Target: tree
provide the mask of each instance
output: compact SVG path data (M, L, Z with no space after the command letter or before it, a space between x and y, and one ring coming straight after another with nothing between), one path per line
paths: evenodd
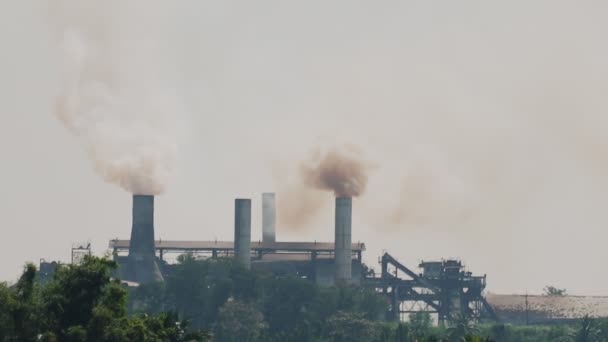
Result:
M108 259L86 256L80 265L66 265L58 268L53 278L43 290L42 297L44 309L47 314L48 330L54 333L59 340L66 340L69 327L79 326L84 327L90 323L94 315L96 307L101 306L108 310L110 314L116 317L125 316L126 291L120 287L119 282L111 280L111 273L116 267L116 263Z
M420 339L429 335L432 327L432 322L430 314L426 312L416 312L418 313L413 313L409 315L409 324L411 332L411 336L415 339Z
M128 312L131 314L138 314L142 313L153 314L158 314L163 312L176 311L175 302L173 298L172 299L168 290L167 292L166 283L157 283L143 284L130 291L128 301Z
M328 334L333 342L365 342L377 340L380 335L380 331L375 323L369 320L366 320L361 314L342 312L338 312L329 319L328 325L329 329Z
M219 315L219 319L215 328L215 331L218 342L253 342L258 340L266 326L262 313L250 304L241 303L234 301L226 303L220 310Z
M508 335L508 330L506 325L504 324L495 324L491 326L490 331L492 335L492 336L496 341L497 342L502 342L507 341Z
M574 342L595 342L599 340L600 332L594 319L589 316L590 315L586 315L580 320L578 329L573 336Z
M402 323L400 322L395 329L395 342L410 342L410 329L408 324Z
M15 300L12 292L9 288L6 283L0 283L0 341L4 341L9 339L13 334L15 330L14 325L13 314L12 316L13 307L15 304Z
M192 321L194 327L198 329L209 328L217 319L219 309L231 296L234 292L234 282L231 276L239 273L231 270L238 267L231 259L218 259L196 260L192 255L186 254L179 257L172 276L168 278L166 288L168 295L174 302L174 306L180 316ZM249 272L241 268L242 272ZM243 297L248 296L243 293Z
M544 295L549 296L565 296L566 294L566 289L560 289L553 286L547 286L542 290L544 291Z
M35 284L36 268L33 264L29 263L25 265L23 273L16 284L12 288L6 289L4 295L8 299L4 305L10 314L9 321L13 324L6 332L6 336L15 338L21 341L35 341L38 333L40 316L35 295Z
M447 336L449 340L455 342L460 341L467 337L471 337L474 333L478 332L476 328L466 316L462 315L457 315L451 322L452 325L447 329Z
M108 341L123 342L132 341L155 342L160 341L177 342L210 340L211 336L203 332L187 332L187 322L177 320L177 314L167 313L151 316L128 317L126 311L127 292L118 281L109 278L116 264L108 259L86 256L82 263L75 265L63 265L59 267L51 280L47 283L36 283L36 268L32 264L28 264L18 282L9 288L6 284L0 284L0 341L31 341L104 342Z
M293 333L300 334L303 329L308 330L312 320L316 320L317 316L315 308L317 304L315 300L318 294L318 289L312 282L294 277L282 278L277 278L271 277L262 280L262 286L263 296L260 298L261 302L262 311L267 320L269 327L269 333L273 335L282 335L284 339L294 339L287 334Z

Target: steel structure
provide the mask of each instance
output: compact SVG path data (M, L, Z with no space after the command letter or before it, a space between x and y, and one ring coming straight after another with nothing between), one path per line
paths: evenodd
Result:
M74 243L72 244L71 253L71 263L74 264L80 264L86 255L90 256L91 254L91 243L89 242L86 242L82 243Z
M252 241L251 246L252 260L258 260L268 254L305 254L311 259L326 256L333 256L334 252L334 243L322 242L274 242ZM199 255L215 257L222 256L234 256L234 243L231 241L173 241L155 240L155 249L160 259L164 260L165 255L169 253L179 254L188 253ZM124 255L129 249L130 241L117 239L109 241L109 246L115 256ZM364 251L366 246L362 243L352 243L351 254L360 262Z
M418 312L437 313L439 324L447 323L458 314L462 315L473 321L490 320L496 320L496 316L492 308L484 298L483 293L486 286L486 276L473 276L471 272L466 272L461 262L457 260L449 260L430 262L422 262L419 266L424 272L418 273L412 271L386 252L379 261L382 267L381 276L366 279L368 283L386 296L390 302L390 319L399 320L403 314Z

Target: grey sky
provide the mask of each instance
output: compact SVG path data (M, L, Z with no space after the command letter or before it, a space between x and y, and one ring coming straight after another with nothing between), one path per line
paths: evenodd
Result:
M276 191L279 204L285 184L291 182L299 161L315 147L346 143L358 145L375 165L366 194L354 202L353 240L367 243L366 262L375 267L382 250L387 250L412 267L422 259L460 256L474 273L487 273L490 292L538 292L548 283L578 294L607 294L604 269L608 194L608 123L606 95L608 77L607 4L602 1L545 1L332 1L155 2L139 2L142 13L156 13L166 30L154 37L165 49L165 59L175 66L167 82L180 93L188 114L178 118L182 127L178 165L166 193L157 198L157 235L165 239L232 239L233 198L247 196L255 201L253 236L261 238L261 191ZM0 76L0 154L2 158L0 209L0 279L14 280L24 262L41 258L69 260L70 243L90 239L97 253L103 253L110 238L129 236L131 195L115 185L103 182L95 173L83 149L53 115L54 99L60 89L60 55L48 22L48 1L5 1L0 4ZM333 240L332 197L327 193L321 211L303 228L278 227L278 239ZM125 15L137 23L139 13L131 8Z

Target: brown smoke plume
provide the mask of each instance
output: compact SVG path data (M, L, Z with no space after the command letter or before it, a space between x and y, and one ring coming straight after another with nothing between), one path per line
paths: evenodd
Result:
M364 158L362 152L354 146L345 147L336 147L325 150L317 149L313 151L309 157L296 166L298 171L294 173L286 169L277 167L274 176L279 200L277 204L279 225L284 229L301 229L314 222L321 210L330 203L329 198L324 192L331 191L337 196L359 197L366 191L369 178L369 172L374 166Z
M333 191L336 197L357 197L361 195L365 192L368 181L368 173L371 167L369 163L363 159L359 152L352 148L347 150L332 149L324 153L315 153L309 161L302 164L300 170L304 183L309 186L322 190Z

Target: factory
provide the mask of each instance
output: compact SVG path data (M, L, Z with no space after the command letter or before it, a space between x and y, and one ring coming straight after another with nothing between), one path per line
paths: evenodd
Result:
M361 243L353 243L351 238L352 198L346 197L336 197L335 222L335 242L281 242L276 240L276 206L274 193L263 193L262 198L262 217L263 235L261 240L252 241L251 232L251 199L235 199L234 234L234 241L162 241L154 239L154 197L145 195L133 195L133 222L130 240L111 240L109 246L119 266L120 278L129 281L141 284L163 281L163 273L170 273L170 266L166 261L167 254L176 254L191 253L201 257L225 257L234 258L245 268L264 269L276 274L293 275L309 279L320 285L328 286L337 284L360 285L363 278L362 254L365 250L365 245Z
M171 274L170 255L189 253L201 258L233 258L246 269L265 270L277 275L290 275L308 279L322 286L364 286L372 288L385 296L390 307L389 318L395 320L403 319L407 314L414 312L427 312L437 315L439 323L448 321L457 314L465 315L477 321L496 320L496 315L483 296L486 279L465 271L461 261L447 260L420 263L421 272L414 272L386 252L380 259L381 270L379 274L369 271L362 261L365 244L352 242L352 197L335 197L334 242L306 241L281 242L276 239L276 199L274 193L263 193L262 198L262 240L251 238L251 199L234 199L234 241L186 241L154 240L154 195L133 195L132 227L130 240L113 239L109 243L114 259L119 265L119 277L131 284L144 284L163 281L164 277Z

